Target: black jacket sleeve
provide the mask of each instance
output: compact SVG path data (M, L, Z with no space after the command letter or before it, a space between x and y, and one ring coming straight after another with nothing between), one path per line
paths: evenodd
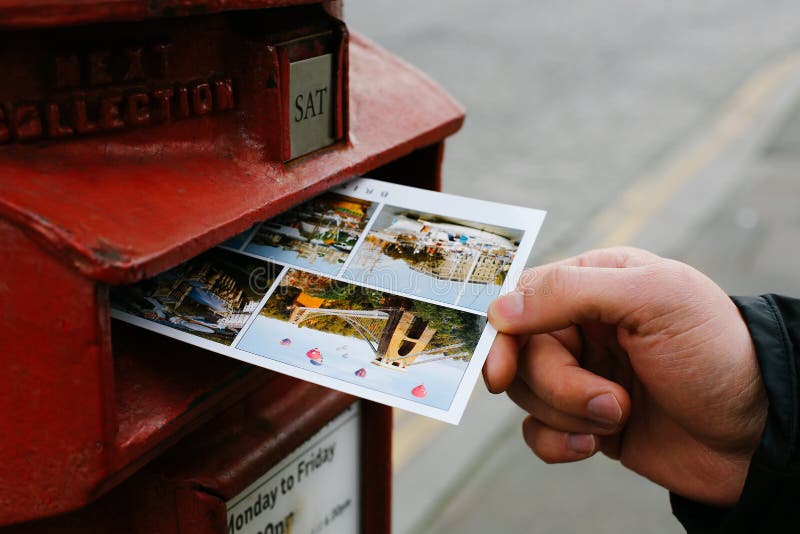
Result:
M768 416L760 444L752 460L740 501L733 508L716 508L691 501L674 494L670 495L673 512L690 534L774 533L800 532L800 432L798 428L799 408L798 370L800 366L800 300L774 295L764 295L760 297L733 297L747 325L754 343L769 402Z

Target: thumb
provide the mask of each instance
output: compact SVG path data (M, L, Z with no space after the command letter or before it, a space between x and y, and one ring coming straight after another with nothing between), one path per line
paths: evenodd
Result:
M515 290L496 299L488 309L488 320L498 331L513 334L539 334L559 330L591 320L633 328L637 326L636 310L640 308L648 286L652 285L652 269L648 266L624 268L583 267L561 264L550 264L524 271Z

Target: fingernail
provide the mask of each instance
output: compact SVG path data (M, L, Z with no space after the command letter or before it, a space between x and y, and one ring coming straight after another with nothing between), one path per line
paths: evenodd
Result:
M590 434L573 434L571 433L567 435L567 446L571 451L583 455L593 452L595 447L595 437Z
M493 365L493 358L491 358L491 350L484 364L483 371L484 380L488 389L490 393L496 394L498 392L494 390L492 378L494 373L492 372L491 368Z
M621 408L614 395L607 393L595 397L589 401L587 408L590 415L598 422L606 425L610 424L615 425L619 424L622 416Z
M498 299L501 306L501 315L507 318L512 318L520 316L522 314L524 305L524 296L519 292L515 290Z

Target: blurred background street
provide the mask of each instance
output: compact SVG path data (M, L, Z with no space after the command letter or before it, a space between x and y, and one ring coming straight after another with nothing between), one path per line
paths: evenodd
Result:
M348 25L421 68L453 94L467 109L466 127L448 143L444 167L444 191L548 210L548 217L529 263L537 264L603 245L632 244L687 262L704 271L732 294L775 292L800 295L800 11L798 2L776 1L636 2L632 0L582 1L504 0L499 2L348 0L345 7ZM460 427L454 427L400 412L396 413L394 511L395 533L547 533L589 531L599 533L675 533L683 530L670 513L667 492L600 456L578 465L548 466L533 456L520 437L521 414L505 396L492 397L480 383Z

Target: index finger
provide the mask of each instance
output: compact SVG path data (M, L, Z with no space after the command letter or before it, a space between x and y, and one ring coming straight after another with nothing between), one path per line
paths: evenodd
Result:
M489 307L488 320L498 331L513 334L539 334L563 329L575 324L590 320L631 327L635 325L635 317L631 317L652 279L648 279L649 270L647 266L625 268L581 267L564 264L550 264L524 272L515 290L496 299Z
M607 248L590 250L581 254L564 259L551 263L551 265L561 265L581 267L624 268L643 266L654 263L662 258L648 251L634 247L624 246L618 246Z

